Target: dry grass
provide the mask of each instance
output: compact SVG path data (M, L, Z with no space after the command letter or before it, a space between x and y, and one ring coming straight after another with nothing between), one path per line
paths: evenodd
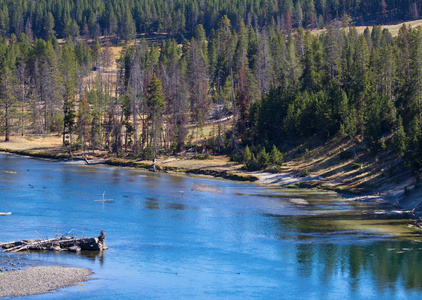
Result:
M12 136L9 142L0 142L0 150L4 149L17 150L45 150L61 148L62 144L62 137L54 135L48 135L46 136L28 136L24 137L20 136Z
M389 30L389 31L393 36L397 36L400 28L405 24L405 26L410 26L411 28L415 28L419 26L422 26L422 19L418 20L412 21L391 25L381 25L382 30L384 28ZM367 27L372 28L371 26L357 26L355 27L358 33L361 34L364 32ZM310 31L314 34L321 34L321 33L326 31L326 29L319 29L317 30L312 30Z
M406 22L398 24L392 25L385 25L381 26L384 30L384 28L388 29L393 36L397 36L400 28L405 24L407 26L411 26L409 27L415 28L419 26L422 26L422 20L416 20L414 21ZM358 26L356 28L358 32L359 33L363 33L366 28L366 26Z
M0 151L6 151L23 153L19 151L28 151L24 153L37 154L51 154L56 155L60 153L68 155L68 151L62 147L62 136L57 136L49 135L47 136L36 136L30 137L12 136L10 142L0 142ZM161 157L157 160L157 164L175 171L196 170L231 171L240 171L241 165L230 161L229 157L225 156L215 156L208 160L186 159L176 159ZM73 152L74 156L79 156L83 154L89 159L108 158L108 153L104 151L96 151L93 154L90 150L86 152L78 151ZM145 163L152 163L152 161L145 161Z
M344 140L336 138L323 145L314 148L307 152L303 151L304 145L300 146L288 153L286 158L287 162L282 166L282 171L291 174L302 174L307 170L312 176L316 176L320 182L320 187L338 190L339 191L347 191L359 193L374 193L393 188L396 185L397 177L403 175L402 169L394 175L389 175L389 170L392 166L397 164L397 157L386 154L382 159L368 152L359 151L357 160L352 156L345 158L340 154L345 151L352 153L353 146L349 139ZM362 163L360 168L353 168L353 162Z

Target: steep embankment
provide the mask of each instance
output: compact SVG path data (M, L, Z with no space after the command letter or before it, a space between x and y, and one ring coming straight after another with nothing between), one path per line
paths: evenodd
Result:
M310 144L298 146L286 154L286 161L281 170L283 174L266 174L262 180L268 184L285 185L291 188L313 188L337 191L348 197L363 201L367 200L377 202L381 199L397 207L408 209L422 210L422 192L415 179L410 173L410 169L402 158L396 156L390 152L384 152L375 154L365 149L364 144L355 145L348 139L335 138L323 144L319 141L315 141L315 145Z

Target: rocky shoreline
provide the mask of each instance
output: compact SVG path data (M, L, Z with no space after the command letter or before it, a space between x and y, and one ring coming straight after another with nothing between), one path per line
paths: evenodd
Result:
M43 294L61 289L62 288L72 286L80 282L84 282L93 279L86 277L93 274L89 269L79 268L73 268L61 266L36 266L21 270L4 273L0 273L0 298L5 297L17 297Z

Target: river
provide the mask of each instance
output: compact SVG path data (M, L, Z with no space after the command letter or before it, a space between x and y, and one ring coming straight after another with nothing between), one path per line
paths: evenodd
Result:
M50 294L27 297L33 299L235 299L420 299L422 295L422 244L419 238L400 238L382 231L391 221L372 222L361 217L359 207L340 198L337 194L312 191L270 189L256 185L198 177L191 177L104 166L89 166L32 159L0 154L0 211L11 211L13 215L0 217L0 242L31 238L37 240L38 234L49 238L72 231L76 236L97 236L102 228L105 232L108 250L101 254L95 253L72 254L68 253L35 252L14 254L0 253L0 261L14 260L22 265L61 265L89 268L94 272L94 280ZM203 184L219 191L214 193L199 191L193 187ZM97 202L103 198L111 201Z

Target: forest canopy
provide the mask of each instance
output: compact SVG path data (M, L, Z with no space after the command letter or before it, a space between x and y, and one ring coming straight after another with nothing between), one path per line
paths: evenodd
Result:
M226 0L108 0L0 0L0 34L4 36L17 35L24 32L31 38L45 38L54 33L60 38L65 38L69 36L88 35L95 39L102 35L111 35L116 34L123 39L131 39L137 33L164 32L173 35L184 36L191 36L198 24L202 24L207 34L216 29L221 18L226 14L234 29L238 30L242 22L248 26L252 25L256 28L272 27L277 26L283 30L297 27L310 28L321 28L330 24L333 19L349 19L353 21L355 25L371 25L418 19L422 12L422 0L369 0L365 1L347 0Z

